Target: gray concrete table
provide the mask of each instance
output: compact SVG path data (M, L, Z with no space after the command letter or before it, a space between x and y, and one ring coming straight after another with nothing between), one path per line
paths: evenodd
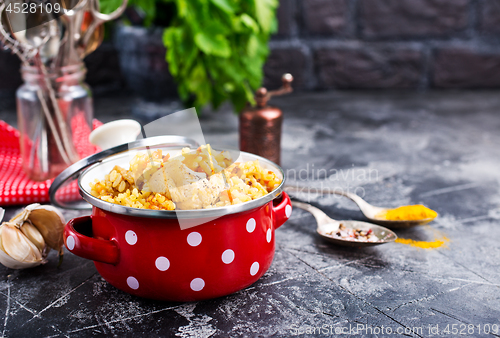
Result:
M449 240L443 248L428 250L397 243L362 249L352 249L335 246L316 236L314 218L306 212L295 209L290 220L276 231L276 254L270 270L251 287L222 298L194 303L167 303L137 298L115 289L99 276L92 262L67 253L62 267L57 270L55 253L51 254L48 264L33 269L16 271L0 267L0 332L9 337L165 336L191 337L276 336L331 336L341 332L353 336L407 336L422 337L445 336L500 336L500 193L500 92L439 92L421 93L353 92L347 93L325 92L313 94L298 94L273 101L285 110L282 163L290 178L289 183L314 188L341 188L356 192L375 205L394 207L403 204L423 203L439 212L439 218L429 225L396 232L401 238L429 241L446 236ZM335 196L318 196L312 188L296 197L310 202L336 219L365 219L351 201ZM237 139L237 118L227 110L221 112L203 114L202 123L205 134L215 138ZM96 116L105 121L128 116L132 99L117 97L96 100ZM3 109L0 118L16 122L12 110ZM67 218L75 216L77 212L64 212ZM15 208L8 208L8 217L15 212Z

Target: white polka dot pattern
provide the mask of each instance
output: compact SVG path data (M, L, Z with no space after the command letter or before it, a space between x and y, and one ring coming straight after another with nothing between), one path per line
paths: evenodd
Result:
M200 278L196 278L191 281L190 286L193 291L200 291L204 288L205 284L204 280Z
M268 229L266 235L266 240L269 244L271 242L272 236L272 230L270 229Z
M134 245L136 244L138 239L136 233L134 231L130 230L126 232L125 235L126 242L130 245Z
M165 257L161 256L156 259L155 264L156 268L161 271L167 271L170 266L170 261Z
M256 275L259 270L259 266L260 267L258 262L254 262L251 266L250 270L250 274L253 276Z
M127 284L131 289L136 290L139 288L139 283L137 279L131 276L127 278Z
M287 218L290 218L292 211L292 207L289 205L288 204L285 208L285 214Z
M66 241L66 245L69 250L73 250L75 246L75 241L74 237L70 235L70 236L67 237Z
M187 241L189 245L194 247L199 245L202 241L202 237L200 233L196 232L191 232L187 237Z
M254 218L251 218L247 221L246 226L246 230L250 233L251 233L255 230L256 226L256 222Z
M235 254L233 250L229 249L228 249L224 251L222 255L222 260L225 264L229 264L232 263L235 257Z

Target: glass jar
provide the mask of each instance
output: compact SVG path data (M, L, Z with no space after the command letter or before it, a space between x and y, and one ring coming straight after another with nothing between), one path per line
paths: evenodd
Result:
M92 129L93 108L91 91L84 81L86 70L83 64L68 66L52 70L38 67L24 66L20 69L25 83L16 91L18 126L20 133L20 145L23 168L29 178L39 181L50 179L56 176L71 164L77 161L84 155L81 149L88 141L88 137Z

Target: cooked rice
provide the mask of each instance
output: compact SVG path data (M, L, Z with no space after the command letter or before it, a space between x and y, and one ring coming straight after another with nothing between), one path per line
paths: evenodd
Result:
M212 175L223 171L230 188L223 191L212 205L206 206L206 208L222 207L247 202L261 197L272 191L280 185L281 181L274 172L261 167L258 160L231 164L231 158L229 152L215 152L207 145L199 148L194 152L187 148L182 150L181 161L191 170L207 174L207 178ZM162 167L163 163L170 159L169 153L164 156L160 148L149 155L144 153L137 154L130 163L130 170L115 166L112 171L101 180L96 180L90 184L92 195L105 201L136 208L159 210L176 210L175 204L171 199L169 193L155 193L143 190L144 184L154 173Z

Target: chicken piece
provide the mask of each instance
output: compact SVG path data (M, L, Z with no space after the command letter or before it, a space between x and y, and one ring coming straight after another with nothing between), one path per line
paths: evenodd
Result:
M222 191L225 190L225 181L222 173L214 174L208 180L205 173L194 172L179 160L175 159L171 159L164 165L162 169L154 173L146 184L149 191L164 194L175 203L177 209L201 209L211 205L216 201Z
M225 190L225 182L222 173L212 175L208 180L206 178L190 184L178 187L169 187L173 202L175 202L178 209L186 210L193 209L201 209L213 205L218 198L221 192Z
M183 163L178 159L171 159L165 163L163 167L163 171L166 175L172 179L176 186L180 187L181 186L190 184L206 178L206 174L204 173L196 172L190 169Z
M167 198L172 199L169 191L168 186L171 185L175 186L175 184L170 177L166 176L163 170L160 169L156 171L144 185L142 189L144 191L149 191L155 193L159 193L164 194Z

